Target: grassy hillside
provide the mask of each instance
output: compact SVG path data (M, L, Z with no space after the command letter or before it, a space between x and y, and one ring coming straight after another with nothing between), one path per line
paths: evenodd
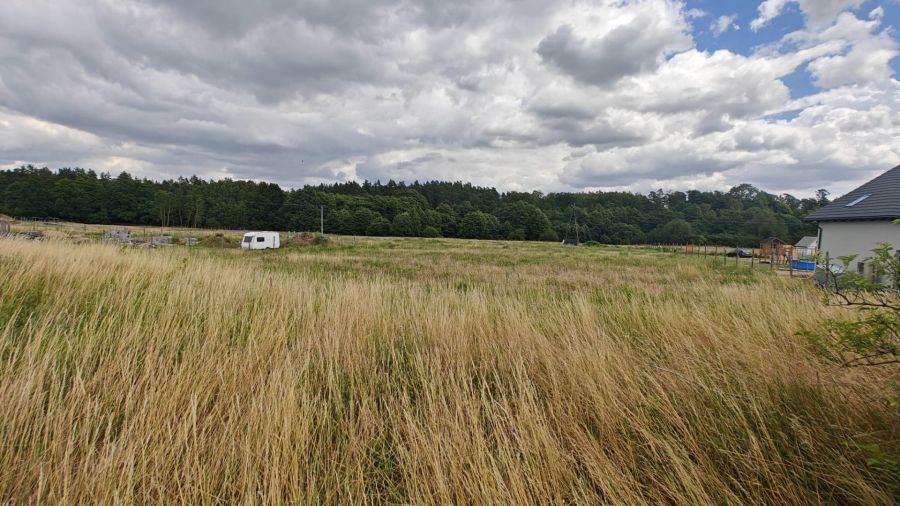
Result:
M0 501L66 503L92 502L509 503L672 503L713 504L892 503L887 478L868 466L858 444L879 443L885 449L900 438L900 422L886 370L843 371L820 361L794 333L829 313L807 282L704 260L629 248L564 248L556 244L340 238L326 245L257 252L198 247L146 250L59 241L0 241Z

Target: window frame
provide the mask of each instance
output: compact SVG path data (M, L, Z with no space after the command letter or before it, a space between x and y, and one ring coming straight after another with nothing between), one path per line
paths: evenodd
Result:
M868 193L857 198L851 202L845 205L845 207L853 207L861 203L873 195L870 193Z

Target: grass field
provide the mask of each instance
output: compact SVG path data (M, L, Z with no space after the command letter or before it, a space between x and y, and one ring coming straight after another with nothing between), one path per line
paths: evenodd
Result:
M868 463L860 445L877 444L886 451L897 451L900 425L891 370L842 370L819 359L795 333L832 314L808 282L713 261L636 248L567 248L554 244L408 239L332 238L328 244L254 253L214 247L135 249L93 243L75 244L61 239L40 242L0 240L0 503L283 503L484 503L893 504L890 478Z

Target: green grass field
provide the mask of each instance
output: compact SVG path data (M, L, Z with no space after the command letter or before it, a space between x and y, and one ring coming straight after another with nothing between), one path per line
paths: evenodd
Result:
M896 452L900 422L890 370L843 370L822 360L795 333L835 314L809 282L703 258L625 247L564 247L558 244L332 237L327 244L249 253L232 247L220 249L212 236L204 246L145 249L72 241L71 236L95 239L99 228L62 229L43 242L0 240L0 503L380 503L411 504L486 503L893 504L890 477L869 462L861 444Z

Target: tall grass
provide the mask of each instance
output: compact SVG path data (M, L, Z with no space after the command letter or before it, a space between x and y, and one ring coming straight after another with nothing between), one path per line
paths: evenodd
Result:
M547 503L892 503L888 482L869 468L853 443L897 441L900 418L891 406L887 372L844 372L819 361L793 333L803 326L814 326L826 313L813 289L793 280L637 250L568 249L558 254L556 246L428 241L342 241L332 248L256 253L208 250L137 251L108 246L0 241L0 502L101 503Z

